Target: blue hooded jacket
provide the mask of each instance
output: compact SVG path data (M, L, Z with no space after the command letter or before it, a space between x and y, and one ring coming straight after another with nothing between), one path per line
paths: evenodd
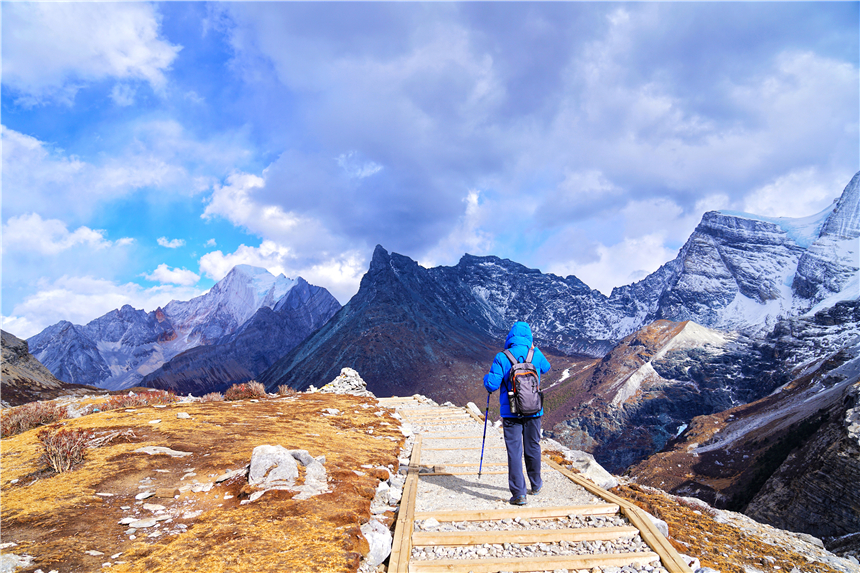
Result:
M499 398L501 416L505 418L518 418L516 414L511 414L509 399L507 393L507 382L503 383L507 377L512 365L503 352L499 352L495 357L489 372L484 376L484 385L488 392L492 393L502 387ZM530 326L525 322L515 322L506 338L505 347L520 361L524 361L533 343L533 338ZM532 362L538 371L539 376L548 372L551 368L550 364L540 350L535 348ZM544 414L543 409L532 417L538 417Z

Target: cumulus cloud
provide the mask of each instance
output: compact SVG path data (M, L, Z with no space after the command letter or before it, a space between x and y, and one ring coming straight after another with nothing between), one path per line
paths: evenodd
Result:
M161 264L150 274L144 274L144 278L149 281L158 282L164 284L174 284L184 286L189 286L197 283L200 279L199 275L184 268L180 269L175 268L171 269L167 264Z
M275 275L282 273L287 277L294 278L300 276L312 284L323 286L343 304L357 291L361 277L366 270L367 253L357 250L346 251L316 258L299 257L292 249L270 240L263 240L259 247L240 245L233 253L224 253L219 250L208 253L199 259L200 271L213 280L221 280L235 265L244 264L265 268Z
M3 252L28 253L37 253L41 255L55 255L77 246L85 246L92 250L99 250L114 246L125 246L134 241L130 238L123 238L113 242L104 238L105 231L91 229L83 225L71 232L65 223L56 219L46 220L36 213L30 213L23 215L9 218L3 225Z
M533 265L546 241L529 239L537 232L544 236L575 227L589 231L581 255L621 253L621 245L664 237L659 252L670 253L700 217L697 207L705 196L736 208L800 166L817 165L810 190L851 178L858 149L858 73L855 56L820 44L821 31L856 42L856 32L846 33L835 8L810 32L807 6L789 6L790 18L767 7L744 6L633 5L622 7L563 3L544 5L433 5L420 12L400 5L349 6L336 12L315 5L229 5L221 15L234 52L234 68L253 78L274 72L284 92L292 95L319 154L288 151L273 163L244 197L269 210L280 225L247 225L253 231L304 252L286 227L305 217L314 222L311 237L327 237L326 250L357 244L370 249L376 242L426 261L453 264L457 247L475 249L492 244L499 254ZM671 215L660 219L673 227L665 233L624 232L624 221L635 224L623 210L634 201L671 208ZM473 189L482 189L481 224L464 227L462 200ZM503 227L512 204L529 219L513 230ZM618 229L600 224L617 219Z
M664 237L658 233L641 237L629 238L610 246L599 244L594 245L595 260L584 263L573 261L550 264L546 271L562 276L574 275L592 288L600 291L608 296L614 287L629 284L646 276L678 254L664 247Z
M57 100L71 104L78 89L89 83L114 78L118 80L146 82L156 91L163 91L166 84L165 75L181 48L163 39L160 32L160 16L152 3L15 3L4 8L3 85L17 95L20 102L33 105L49 100Z
M175 239L169 240L165 237L159 237L157 240L157 244L161 246L166 248L175 249L181 247L185 245L185 239Z
M104 314L125 304L148 311L167 304L171 300L188 300L204 292L184 285L180 287L165 285L149 288L144 288L134 283L124 283L88 276L63 276L51 281L41 281L36 290L13 307L11 314L2 317L4 330L8 329L20 338L27 338L36 334L45 328L62 320L67 320L75 324L84 324Z
M218 134L203 140L194 139L177 121L153 120L126 126L111 136L117 137L115 155L101 155L94 161L87 161L36 138L2 126L3 215L18 215L28 212L36 212L53 217L85 219L101 206L147 189L148 200L188 197L208 190L221 174L226 174L249 153L242 145L242 137L235 133Z

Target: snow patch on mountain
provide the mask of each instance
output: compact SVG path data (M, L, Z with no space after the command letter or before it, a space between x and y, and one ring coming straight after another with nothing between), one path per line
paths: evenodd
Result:
M830 206L815 215L799 218L775 217L767 217L743 212L724 210L717 211L724 215L745 219L771 223L782 229L791 240L800 247L807 248L819 237L824 226L836 207L838 201L834 201Z

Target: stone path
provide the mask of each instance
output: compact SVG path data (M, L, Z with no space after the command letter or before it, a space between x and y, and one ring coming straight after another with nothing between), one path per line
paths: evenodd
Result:
M416 435L403 492L388 571L392 573L450 571L474 572L535 571L582 573L687 573L692 572L650 523L629 504L545 458L542 470L544 485L538 497L529 495L527 506L510 506L505 451L500 428L488 426L483 459L481 463L483 421L466 409L435 404L416 398L380 398L380 404L395 408Z

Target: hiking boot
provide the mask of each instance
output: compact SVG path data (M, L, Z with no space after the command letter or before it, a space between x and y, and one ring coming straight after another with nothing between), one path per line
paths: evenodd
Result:
M522 496L514 496L508 501L512 505L524 505L527 503L527 499L525 495L520 495Z
M532 488L528 493L531 495L536 496L541 492L542 488L542 486L537 488Z

